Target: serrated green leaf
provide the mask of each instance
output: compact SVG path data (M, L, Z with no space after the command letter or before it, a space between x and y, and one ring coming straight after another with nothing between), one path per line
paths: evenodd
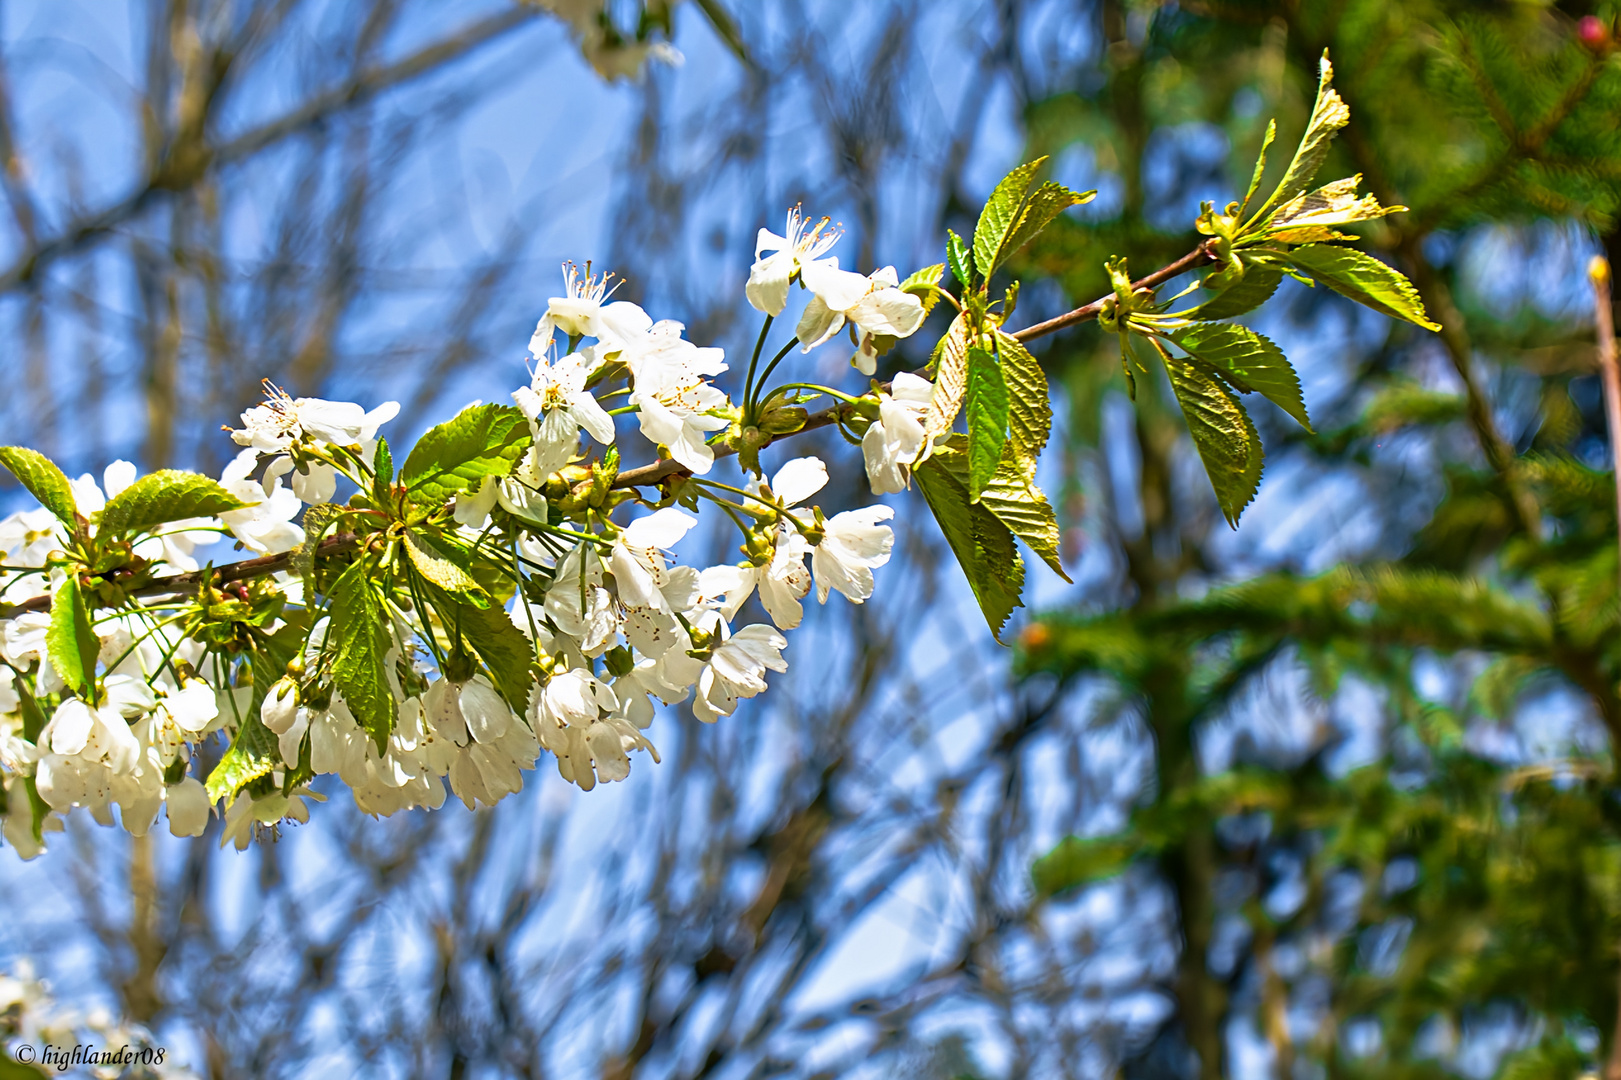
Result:
M1306 191L1326 158L1333 138L1349 121L1349 109L1331 85L1333 70L1326 49L1320 61L1320 82L1312 114L1295 155L1278 187L1257 214L1257 219L1274 207L1293 199Z
M1038 461L1050 434L1052 417L1047 379L1039 363L1017 338L998 330L995 337L1002 374L1008 393L1009 444L1023 477L1033 479Z
M58 589L52 600L49 624L46 635L47 652L54 669L77 694L88 699L92 697L100 644L92 626L89 613L76 577L70 574Z
M981 493L998 467L1007 438L1008 410L1008 391L995 358L989 351L972 346L968 351L968 382L966 396L970 502L978 502Z
M931 458L913 471L916 482L966 576L990 628L997 641L1013 609L1023 605L1020 596L1024 579L1024 566L1006 526L982 504L970 504L966 485L956 477L947 461Z
M978 505L983 506L1066 582L1071 581L1059 558L1060 534L1055 514L1044 494L1024 472L1021 463L1016 460L1010 441L998 469L982 492ZM960 435L951 437L934 457L958 484L966 488L969 481L967 466L967 437Z
M1076 192L1054 181L1045 181L1034 191L1019 213L1017 220L1002 242L995 259L995 265L1000 266L1043 231L1059 214L1070 207L1087 203L1096 195L1096 191Z
M1043 157L1016 167L996 186L986 203L977 222L973 238L974 265L987 283L998 266L998 259L1006 239L1013 228L1035 172L1047 159Z
M938 287L945 270L945 263L925 267L908 276L899 286L902 291L918 296L924 308L925 317L931 312L939 297Z
M301 523L305 533L306 541L291 552L291 569L313 589L318 585L312 579L315 566L315 557L321 542L335 521L339 519L345 511L344 507L328 503L310 506L304 511Z
M412 565L420 576L459 601L481 609L490 605L490 596L467 571L446 556L443 550L428 537L407 530L405 547Z
M1054 895L1067 889L1083 886L1115 876L1126 868L1137 853L1137 844L1129 839L1116 837L1096 838L1080 838L1069 835L1048 854L1036 860L1031 870L1033 883L1038 894L1045 897Z
M1283 409L1309 431L1313 430L1301 393L1298 376L1278 346L1259 333L1237 324L1197 323L1170 334L1175 343L1214 371L1240 392L1259 392Z
M1216 320L1232 318L1256 309L1272 297L1280 285L1283 275L1283 271L1264 265L1249 265L1239 280L1187 313L1191 316L1207 320Z
M1329 235L1339 235L1332 232L1332 227L1370 220L1406 210L1403 206L1384 207L1372 194L1360 197L1355 194L1362 178L1360 174L1326 184L1312 192L1298 196L1281 206L1274 212L1268 227L1277 239L1286 240L1295 235L1308 235L1320 232Z
M469 407L450 420L429 430L409 453L399 478L414 500L425 507L441 504L459 491L475 487L487 476L506 477L532 441L528 421L515 407L487 404Z
M178 470L161 470L138 479L109 501L101 512L98 529L98 536L113 536L148 531L159 525L190 518L209 517L241 508L247 505L209 477Z
M951 430L961 408L967 385L969 331L966 317L960 312L954 319L937 347L934 387L923 421L925 436L923 454L928 453L933 437Z
M330 633L334 652L333 674L335 683L354 716L382 751L395 723L396 702L387 678L385 658L392 644L388 616L369 579L363 559L350 565L334 583L330 593L331 607Z
M461 633L489 670L494 686L504 699L521 715L526 708L536 672L536 654L534 644L515 624L504 609L494 605L481 609L459 603L447 595L430 593L446 625L458 627Z
M1276 138L1276 120L1269 120L1268 128L1264 136L1251 179L1237 217L1242 220L1252 200L1258 189L1263 176L1269 149Z
M971 288L971 281L974 269L973 256L966 243L952 230L948 229L948 263L954 275L965 290Z
M38 501L72 531L78 530L80 517L68 479L59 467L44 455L27 447L3 445L0 449L0 461Z
M303 646L306 634L304 624L295 621L283 626L275 634L259 638L250 659L253 680L251 697L247 709L241 714L233 741L205 781L205 789L211 800L225 799L228 804L236 798L243 787L283 766L277 736L264 725L259 714L262 704L270 688L281 678L289 662Z
M1262 465L1262 449L1258 434L1238 399L1212 375L1208 374L1195 362L1162 354L1172 386L1225 518L1235 528L1240 514L1253 498L1258 486Z
M1348 298L1392 317L1408 321L1432 331L1440 331L1440 325L1430 320L1416 289L1407 278L1391 267L1357 250L1329 244L1311 244L1290 250L1287 256L1296 268Z
M391 506L394 469L392 455L386 438L379 438L374 452L372 493L375 502L381 507Z

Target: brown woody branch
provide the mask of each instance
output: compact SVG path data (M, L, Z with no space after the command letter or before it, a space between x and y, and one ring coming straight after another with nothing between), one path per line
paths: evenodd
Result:
M189 591L211 578L216 586L251 578L264 577L290 568L296 553L284 552L165 578L135 591L135 595L173 594ZM616 489L656 485L677 476L690 476L690 470L671 459L663 459L646 465L620 472L611 486ZM1100 299L1057 317L1014 332L1012 336L1021 341L1030 341L1097 318L1105 301ZM1135 289L1153 289L1182 274L1215 261L1206 242L1180 259L1132 283ZM831 426L847 415L850 407L841 402L810 415L803 426L791 435ZM316 556L329 556L353 549L359 539L355 534L339 534L321 541ZM7 608L1 618L9 618L26 612L47 610L51 599L47 594ZM737 453L732 446L720 445L713 447L717 459Z

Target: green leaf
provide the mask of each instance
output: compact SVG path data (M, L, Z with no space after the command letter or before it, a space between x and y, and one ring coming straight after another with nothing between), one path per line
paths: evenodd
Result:
M1333 69L1325 49L1320 64L1320 81L1313 112L1296 153L1281 182L1256 217L1263 215L1273 207L1291 200L1306 191L1326 158L1333 138L1349 121L1349 109L1331 85Z
M87 700L92 697L100 644L90 621L90 614L85 603L77 578L70 574L59 588L52 600L49 624L46 635L47 652L52 665L70 687Z
M394 469L391 451L385 438L379 438L374 452L372 494L374 500L381 509L391 506Z
M970 503L967 487L953 472L948 463L950 455L940 455L942 459L932 458L918 466L912 475L964 571L993 635L1000 641L1000 633L1013 609L1023 605L1020 598L1024 577L1024 565L1014 545L1012 533L985 505Z
M1298 376L1276 343L1248 328L1237 324L1204 324L1191 325L1170 335L1173 341L1241 392L1259 392L1283 409L1309 431L1313 430L1301 393Z
M977 505L985 507L1012 533L1021 540L1057 574L1066 581L1070 580L1059 559L1060 532L1052 506L1016 458L1010 440L997 470L983 490ZM954 435L944 443L931 460L937 460L958 484L967 489L969 482L967 458L968 440L964 435Z
M1432 331L1439 331L1441 326L1429 319L1417 291L1407 278L1391 267L1357 250L1329 244L1310 244L1290 251L1287 256L1296 268L1348 298L1392 317L1408 321Z
M902 291L918 296L923 306L926 315L931 312L939 297L939 285L945 269L945 263L930 265L915 272L902 281L899 287Z
M178 470L161 470L138 479L109 501L101 512L98 535L107 536L130 534L150 530L159 525L189 518L208 517L243 508L247 505L209 477Z
M970 502L978 502L982 491L998 467L1007 438L1008 410L1008 391L995 357L984 349L972 347L968 350L968 377L966 408L969 432L968 447Z
M450 420L429 430L409 453L399 479L418 504L439 505L463 489L476 488L486 476L506 477L532 441L527 421L518 408L487 404L469 407Z
M1046 181L1034 191L1020 212L1017 220L1002 242L995 259L995 265L1001 265L1037 236L1062 212L1072 206L1085 204L1095 197L1096 191L1076 192L1054 181Z
M1229 524L1236 528L1239 515L1252 499L1258 486L1262 465L1262 449L1258 434L1238 399L1213 376L1208 374L1195 362L1169 356L1161 352L1172 386L1223 513Z
M948 262L954 275L965 290L971 288L971 281L974 269L973 257L966 244L954 231L948 229Z
M1232 318L1256 309L1272 297L1281 283L1283 272L1273 267L1251 264L1246 267L1243 277L1208 300L1187 312L1189 316L1204 320L1216 320Z
M420 576L459 601L480 608L489 607L490 596L467 571L446 556L443 550L428 537L407 530L405 534L405 547L412 565Z
M923 419L926 453L930 439L951 429L961 408L967 386L969 329L965 315L958 313L937 347L938 353L933 391Z
M25 790L31 811L31 832L36 843L44 843L43 826L51 811L50 806L38 792L36 778L31 776L24 779Z
M1020 468L1020 474L1028 479L1033 479L1039 457L1050 435L1052 416L1047 379L1039 363L1017 338L998 330L995 337L1002 375L1008 393L1009 445Z
M1040 896L1049 897L1067 889L1091 884L1117 875L1125 869L1137 853L1137 846L1133 841L1116 837L1084 838L1068 836L1048 854L1037 860L1032 868L1033 885Z
M18 446L2 446L0 450L0 461L42 505L67 526L70 531L76 531L80 525L80 517L68 479L58 466L43 454L29 448Z
M333 675L337 687L357 720L383 752L395 722L396 702L387 678L385 657L392 645L388 616L368 576L366 561L360 560L350 565L334 583L330 593L331 609L330 633L334 652Z
M12 684L15 692L19 699L19 707L23 720L23 735L26 740L37 744L39 736L46 724L46 718L28 684L29 680L20 677L14 679Z
M529 695L535 679L536 646L517 627L504 609L494 605L481 609L458 603L447 595L439 594L433 597L447 626L456 626L489 670L494 685L503 698L521 715L527 708Z
M997 185L983 208L974 232L973 243L974 264L987 283L997 267L1004 243L1014 226L1035 172L1047 159L1043 157L1016 167Z
M288 664L303 648L307 627L296 619L287 623L274 634L257 638L255 649L251 655L252 692L247 709L240 717L230 714L238 721L235 737L204 783L211 800L233 801L245 786L283 766L277 736L264 726L260 714L262 703L269 690L284 674Z
M1236 216L1241 219L1258 189L1263 175L1268 154L1268 150L1275 140L1277 128L1275 120L1270 120L1254 169L1250 183L1239 211Z

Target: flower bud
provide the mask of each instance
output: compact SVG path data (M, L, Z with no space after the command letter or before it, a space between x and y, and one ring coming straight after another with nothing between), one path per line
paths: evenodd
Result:
M1604 48L1609 42L1609 29L1600 18L1592 15L1586 15L1578 21L1578 38L1584 46L1595 51Z
M299 702L298 684L292 678L284 676L271 687L261 706L261 720L269 730L278 735L282 734L290 728L294 720Z

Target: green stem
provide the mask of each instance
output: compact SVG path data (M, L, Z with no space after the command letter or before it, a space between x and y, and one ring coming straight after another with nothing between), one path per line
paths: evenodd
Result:
M860 402L861 398L853 397L828 387L817 384L801 383L790 383L779 386L772 393L793 389L809 389L833 397L847 404L856 404Z
M769 363L761 377L760 381L761 387L765 384L777 367L799 341L796 335L789 340ZM770 395L763 395L756 393L754 402L750 404L746 401L749 415L752 416L753 412L758 406L760 400L766 399Z
M607 411L607 416L615 416L627 414L636 413L640 411L640 406L633 404Z
M751 413L749 406L754 385L755 375L759 359L770 328L774 320L773 315L767 314L763 323L752 353L745 381L743 396L745 408L745 420L749 420Z

